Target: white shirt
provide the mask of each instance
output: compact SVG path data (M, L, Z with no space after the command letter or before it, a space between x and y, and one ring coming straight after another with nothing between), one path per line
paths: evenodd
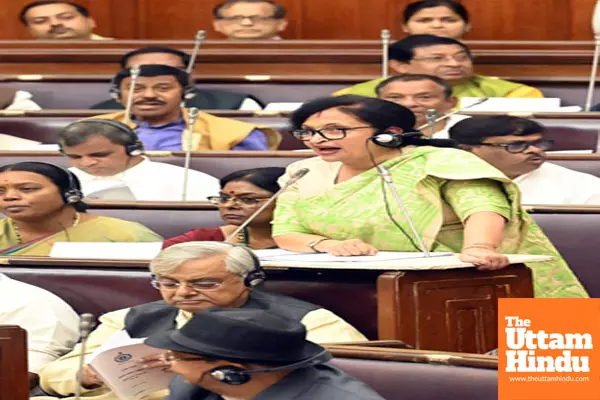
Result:
M537 169L527 174L517 177L514 181L518 186L522 193L522 204L549 205L562 205L566 204L577 205L587 204L600 205L600 178L584 173L572 170L558 165L545 162Z
M45 365L71 350L79 338L79 317L69 305L57 296L41 288L11 279L0 272L0 324L19 326L27 331L28 353L28 368L30 372L36 373Z
M151 161L145 157L143 161L121 173L111 176L94 176L76 168L69 168L80 180L84 195L87 196L112 185L117 186L127 186L137 201L181 201L182 197L184 180L184 168L169 164ZM218 195L220 188L218 179L207 174L189 169L188 174L188 187L186 201L205 201L208 196Z
M33 97L31 93L24 91L18 90L15 94L12 104L5 108L5 110L41 110L41 107L32 100Z
M433 134L432 138L441 139L449 139L449 129L462 120L470 118L471 117L467 115L463 115L455 114L446 119L446 124L443 129L439 130ZM428 132L423 132L426 133Z

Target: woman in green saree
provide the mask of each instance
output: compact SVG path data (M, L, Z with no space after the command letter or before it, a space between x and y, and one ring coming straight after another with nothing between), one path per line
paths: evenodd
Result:
M413 221L428 250L460 253L459 258L483 269L501 269L509 264L503 253L554 255L554 261L533 264L536 297L587 297L586 291L541 230L520 206L520 193L515 184L498 170L471 154L457 149L432 146L450 147L449 141L428 139L416 134L405 134L413 130L414 116L409 110L397 104L378 99L352 95L319 99L306 103L292 115L295 136L320 156L290 164L281 184L301 167L311 171L279 197L275 211L273 235L279 248L302 252L323 252L341 256L374 254L378 251L419 251L419 247L390 192L384 186L375 166L379 164L388 170ZM399 143L390 148L381 138L393 139Z
M0 209L8 218L0 219L0 255L48 256L54 243L59 242L161 242L162 238L147 228L137 223L113 218L92 215L85 213L86 207L77 177L68 171L50 164L38 162L24 162L0 167Z

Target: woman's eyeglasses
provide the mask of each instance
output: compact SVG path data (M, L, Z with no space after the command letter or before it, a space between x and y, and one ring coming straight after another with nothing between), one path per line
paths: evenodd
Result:
M240 205L247 206L254 206L260 203L261 201L269 199L270 197L257 198L249 197L232 197L225 195L221 195L219 196L213 196L207 197L208 201L217 206L222 206L230 202L234 202Z
M535 141L522 141L506 143L480 143L475 146L503 147L507 152L512 153L521 153L531 146L533 146L543 151L549 150L552 146L554 141L549 139L542 139Z
M362 126L360 127L350 127L352 128L336 127L326 128L318 130L316 129L301 129L293 130L292 133L295 138L303 141L307 141L311 139L316 133L325 139L330 140L339 140L344 138L347 136L347 132L352 130L368 128L373 128L370 126Z

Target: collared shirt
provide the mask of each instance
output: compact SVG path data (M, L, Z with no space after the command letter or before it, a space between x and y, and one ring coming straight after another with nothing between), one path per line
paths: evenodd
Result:
M600 205L600 178L584 173L572 170L549 162L545 162L537 169L514 179L522 194L522 204L549 205L559 205L563 204L580 205L585 204L596 205Z
M139 138L144 144L145 150L182 150L182 134L186 126L185 119L181 118L176 121L160 125L150 125L146 122L134 120L133 122L137 125L136 132ZM232 150L269 150L266 137L263 132L258 129L254 129L246 138L237 145L232 148Z
M67 303L52 293L41 288L12 279L5 275L0 273L0 324L17 325L27 331L28 357L28 363L29 371L36 373L45 365L71 350L79 338L78 326L79 322L79 317Z
M136 200L145 201L181 201L184 183L184 168L166 163L155 162L144 157L143 161L121 173L111 176L94 176L76 168L69 168L80 180L84 195L94 199L94 193L111 187L127 186L133 194ZM213 196L219 193L220 187L219 180L205 173L189 169L188 174L186 201L206 201L207 196Z
M469 115L463 115L455 114L447 118L445 127L438 131L433 134L432 138L441 139L449 139L449 130L456 124L461 121L465 119L471 118Z

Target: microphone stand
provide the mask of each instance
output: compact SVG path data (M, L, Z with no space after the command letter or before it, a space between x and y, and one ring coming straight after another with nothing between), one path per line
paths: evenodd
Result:
M389 66L388 65L389 61L389 57L388 53L390 40L390 32L388 29L384 29L381 31L382 51L382 77L387 79L388 75Z
M401 210L403 214L404 218L407 222L410 228L412 233L417 241L418 245L425 257L432 257L426 247L424 242L416 228L400 196L389 172L384 166L378 164L377 169L379 174L382 178L386 185L389 189L397 204Z
M80 400L82 387L83 373L84 362L85 354L85 350L88 337L92 330L95 324L95 317L91 314L87 313L81 315L81 318L79 327L81 339L81 351L79 357L79 365L77 375L77 383L75 393L75 400Z
M489 98L483 98L470 105L454 111L447 113L432 121L428 121L427 123L420 126L416 129L419 131L426 128L432 123L434 124L438 122L446 119L456 114L464 111L470 108L483 103L489 100Z
M189 111L189 129L187 129L187 141L185 150L184 173L183 184L182 197L182 201L187 201L188 184L189 172L191 157L192 147L193 143L192 139L193 135L193 131L199 112L198 108L193 107Z
M245 221L225 239L225 242L231 243L231 239L235 238L241 231L245 228L265 209L272 203L288 188L295 183L309 172L309 168L302 168L295 173L274 195L257 210Z
M432 138L435 132L436 119L437 113L435 109L428 109L426 112L426 117L427 125L429 129L429 137Z
M592 22L592 26L594 33L595 42L595 46L590 77L585 106L585 111L589 112L591 109L594 96L596 75L597 75L599 59L600 47L600 0L596 4L594 11Z
M141 70L139 65L134 65L130 70L130 74L131 78L126 108L125 115L125 123L127 124L131 123L131 110L133 102L133 98L136 82L140 74Z
M200 30L196 32L194 47L190 60L186 69L186 71L189 75L193 71L196 59L200 48L203 41L205 40L206 36L206 31L202 30Z

